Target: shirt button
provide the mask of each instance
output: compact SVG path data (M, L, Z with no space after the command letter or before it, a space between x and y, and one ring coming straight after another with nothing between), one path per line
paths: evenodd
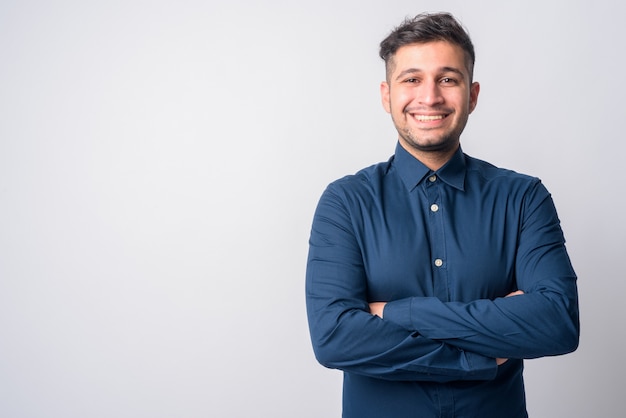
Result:
M431 175L428 179L431 183L436 181L437 180L437 176L435 175Z
M440 259L436 259L434 262L435 266L437 267L441 267L443 264L443 260Z
M432 204L430 208L432 212L437 212L439 210L439 206L436 204Z

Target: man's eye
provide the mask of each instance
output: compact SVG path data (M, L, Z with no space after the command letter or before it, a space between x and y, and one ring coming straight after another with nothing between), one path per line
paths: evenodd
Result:
M456 80L452 78L448 77L445 77L441 79L441 83L444 84L455 84L456 82Z
M418 79L414 78L410 78L405 81L405 82L410 83L417 83L418 81Z

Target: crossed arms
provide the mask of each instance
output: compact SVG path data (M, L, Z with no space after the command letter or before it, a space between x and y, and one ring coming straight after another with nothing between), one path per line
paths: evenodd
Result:
M577 296L574 276L562 242L547 241L536 248L524 249L519 262L534 265L526 269L534 274L519 273L518 284L520 291L494 299L480 299L469 302L444 302L434 297L413 297L377 303L368 299L367 279L361 251L351 227L350 216L338 194L327 191L320 201L312 229L307 270L307 310L313 347L318 360L325 366L382 379L424 381L476 380L494 378L499 364L510 358L522 359L562 354L572 351L577 347L579 334ZM537 211L554 211L552 200L543 196L537 204ZM529 222L524 233L532 234L542 233L548 226ZM544 271L538 265L552 266ZM558 221L554 215L557 229Z

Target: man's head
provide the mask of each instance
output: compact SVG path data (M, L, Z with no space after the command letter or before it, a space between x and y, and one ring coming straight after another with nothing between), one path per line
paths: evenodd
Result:
M395 30L381 44L381 55L386 62L386 81L381 83L381 96L384 108L391 116L399 135L399 143L415 157L434 170L442 166L458 148L461 134L467 122L469 114L475 109L480 88L479 84L472 81L474 54L471 42L467 34L450 14L421 15L405 23Z
M406 19L402 24L397 27L381 42L380 47L379 55L385 62L387 77L389 81L389 74L393 71L395 54L399 48L406 45L433 42L434 41L444 41L459 46L464 52L466 56L466 67L472 82L473 78L473 71L475 60L475 53L473 44L467 32L463 27L451 14L442 12L443 13L423 13L418 15L411 19Z

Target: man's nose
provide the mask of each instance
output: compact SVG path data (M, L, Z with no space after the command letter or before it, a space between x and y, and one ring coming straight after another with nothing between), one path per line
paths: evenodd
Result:
M419 90L419 94L418 99L421 104L429 106L440 104L443 102L443 97L440 85L435 81L429 81L422 84Z

